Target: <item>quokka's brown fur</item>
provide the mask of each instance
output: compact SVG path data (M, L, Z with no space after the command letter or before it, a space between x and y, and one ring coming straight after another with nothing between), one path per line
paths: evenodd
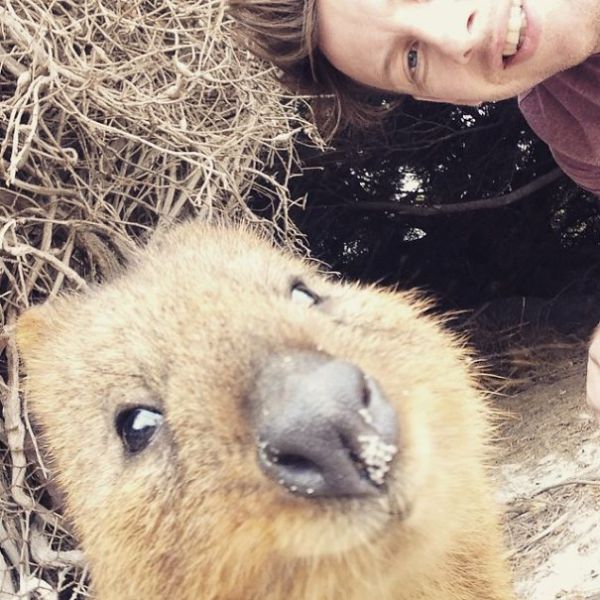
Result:
M467 352L414 295L334 282L318 273L314 266L274 249L270 243L243 228L215 227L193 222L177 227L150 246L121 277L88 293L64 297L26 312L16 326L27 377L28 406L39 427L67 508L90 564L94 594L101 600L512 600L495 505L486 470L489 413L477 385ZM290 349L324 353L353 363L378 382L397 413L401 444L382 496L359 499L311 498L295 495L265 476L257 464L257 448L245 408L257 366L266 354ZM137 455L128 455L115 428L116 414L126 406L160 407L166 419L149 446ZM291 287L298 279L324 300L309 307L292 300Z

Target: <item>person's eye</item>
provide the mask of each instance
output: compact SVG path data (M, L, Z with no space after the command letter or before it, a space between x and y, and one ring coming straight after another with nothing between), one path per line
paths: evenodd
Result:
M406 54L406 64L407 70L411 80L414 80L417 70L419 66L419 55L418 44L414 42L409 48Z

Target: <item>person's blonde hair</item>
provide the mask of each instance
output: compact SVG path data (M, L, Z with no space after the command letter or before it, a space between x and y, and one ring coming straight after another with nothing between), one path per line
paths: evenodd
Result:
M312 107L316 123L324 134L328 135L338 128L350 125L363 127L378 121L383 112L381 103L374 102L374 98L381 97L382 93L357 83L334 67L318 48L317 0L228 0L228 10L236 22L235 33L255 55L277 66L280 70L282 83L295 93L313 96Z

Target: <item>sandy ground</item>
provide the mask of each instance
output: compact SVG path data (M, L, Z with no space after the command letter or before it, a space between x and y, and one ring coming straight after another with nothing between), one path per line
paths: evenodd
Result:
M501 500L506 506L506 531L511 549L509 553L514 572L516 590L519 598L530 600L600 600L600 431L584 404L585 348L580 346L555 364L545 365L541 378L512 396L497 399L496 403L500 409L509 413L500 430L499 454L495 470Z

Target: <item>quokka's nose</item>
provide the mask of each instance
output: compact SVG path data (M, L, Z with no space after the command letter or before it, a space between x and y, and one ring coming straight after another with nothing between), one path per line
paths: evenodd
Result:
M252 400L253 423L258 445L258 463L267 475L292 492L309 497L358 497L371 496L380 494L398 446L397 414L385 398L377 383L370 379L356 366L320 353L296 352L268 357L260 370Z

